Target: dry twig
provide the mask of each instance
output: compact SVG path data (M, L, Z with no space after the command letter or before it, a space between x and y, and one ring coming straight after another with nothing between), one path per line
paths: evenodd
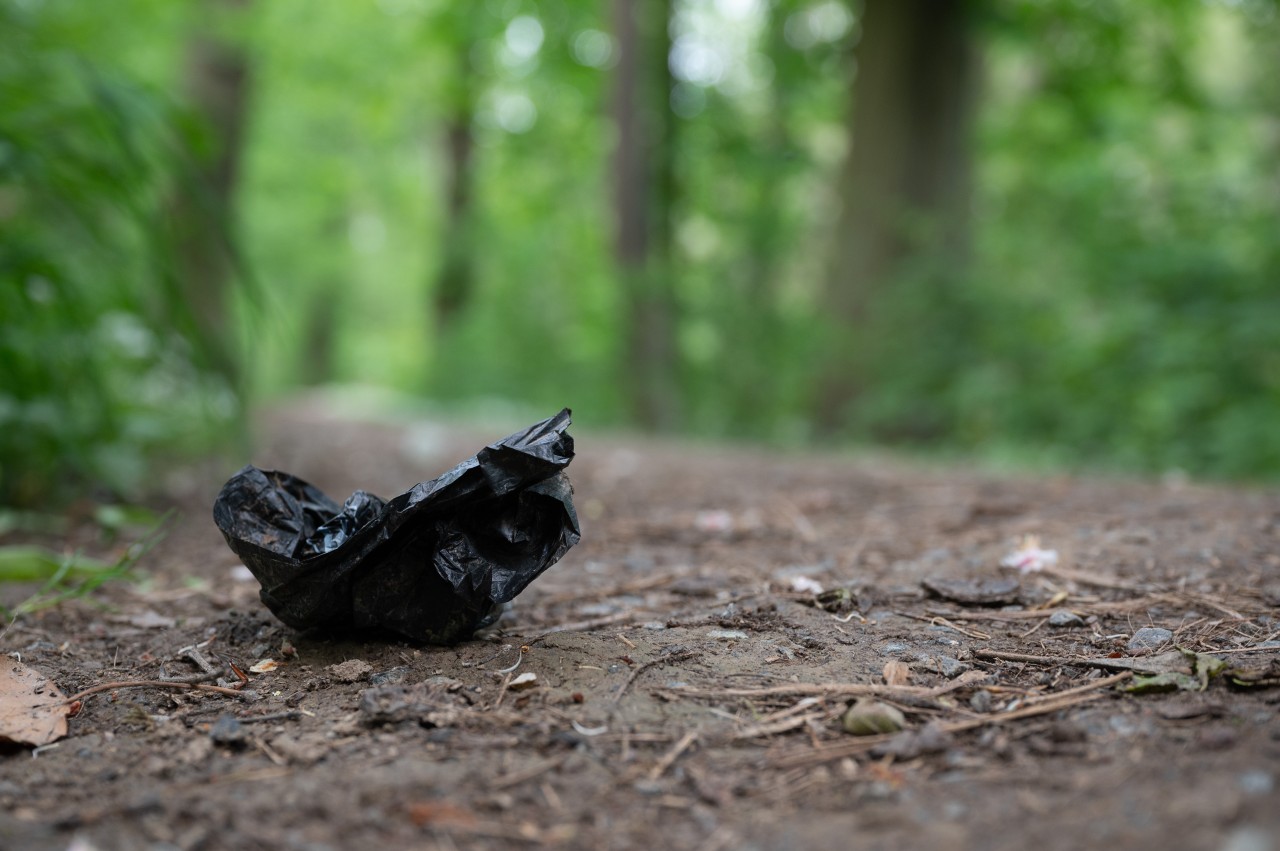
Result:
M245 692L232 688L211 685L204 683L195 683L168 681L122 681L105 683L85 689L67 698L66 703L72 703L96 693L127 688L138 688L149 687L166 689L206 691L244 698L250 696Z
M624 682L612 699L612 703L616 705L641 673L658 664L683 660L696 655L696 651L683 651L676 653L671 653L648 661L635 668Z
M655 765L648 775L649 781L655 781L660 778L683 753L698 737L698 732L690 731L681 738Z

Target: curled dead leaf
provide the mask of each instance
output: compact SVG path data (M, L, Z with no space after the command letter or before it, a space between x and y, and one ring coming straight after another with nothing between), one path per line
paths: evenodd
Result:
M527 672L519 675L510 681L508 688L513 691L518 691L535 687L538 683L536 674L531 672Z
M67 735L67 719L70 708L65 696L45 676L7 656L0 658L0 741L37 747L51 743Z

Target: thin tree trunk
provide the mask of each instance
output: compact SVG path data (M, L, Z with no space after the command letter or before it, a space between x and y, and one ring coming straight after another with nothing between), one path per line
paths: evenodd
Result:
M629 311L625 379L635 421L651 429L672 429L679 420L676 332L677 306L671 279L671 213L676 187L673 156L675 131L669 104L671 81L668 67L670 0L614 0L615 30L620 48L612 107L619 140L614 155L615 256L626 293Z
M434 290L436 323L440 329L447 328L472 299L474 278L472 226L473 188L472 172L474 99L470 55L473 45L465 38L458 46L457 74L445 134L446 194L446 216L442 258Z
M970 0L865 0L850 114L851 148L841 180L842 207L826 304L840 325L842 338L835 342L827 361L816 412L821 431L839 431L867 383L869 351L862 344L877 320L874 307L878 296L901 282L906 261L927 254L953 270L966 261L968 241L967 214L970 193L969 140L976 63L969 33Z
M250 85L250 69L243 49L208 33L217 29L201 26L191 39L186 59L186 87L190 104L202 120L209 135L207 148L196 152L192 177L179 188L173 205L177 242L176 264L182 288L201 336L222 371L235 381L239 373L229 333L229 285L236 262L230 246L230 214L238 180ZM200 7L215 19L244 12L249 0L206 0Z

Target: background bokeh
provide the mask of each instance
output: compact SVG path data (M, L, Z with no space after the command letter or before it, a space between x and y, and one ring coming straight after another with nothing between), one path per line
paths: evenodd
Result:
M311 0L0 0L0 503L36 505L89 485L120 495L136 494L158 464L233 440L248 410L310 385L380 387L445 412L502 403L544 414L570 404L578 422L796 445L874 445L1031 465L1274 480L1280 472L1280 10L1276 0L532 0L315 2Z

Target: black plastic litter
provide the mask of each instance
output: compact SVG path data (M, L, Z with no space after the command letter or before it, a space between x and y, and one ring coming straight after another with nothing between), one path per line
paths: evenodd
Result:
M331 631L388 630L419 642L449 644L469 638L475 630L496 621L504 605L565 554L581 537L566 468L574 454L569 409L489 446L441 476L388 501L358 490L341 506L307 482L286 473L245 467L225 484L214 505L214 519L230 546L261 584L261 599L279 619L293 628Z

